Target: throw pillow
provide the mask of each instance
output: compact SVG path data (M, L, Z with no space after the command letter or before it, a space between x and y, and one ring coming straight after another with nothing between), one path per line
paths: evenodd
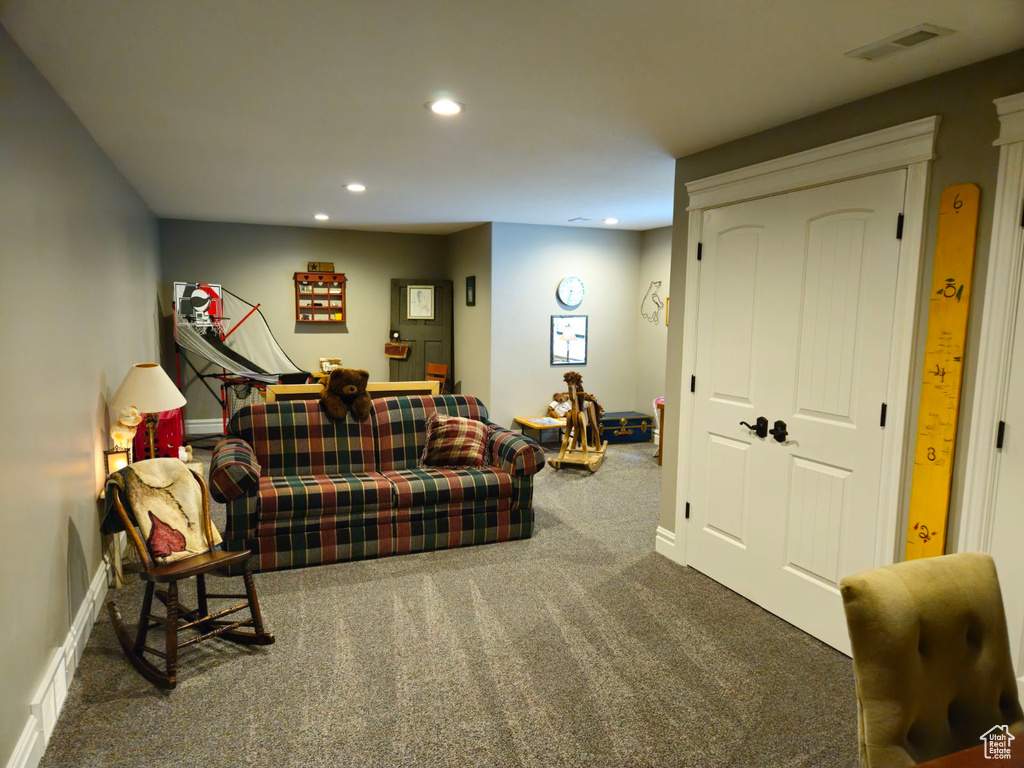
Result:
M482 466L485 462L488 427L485 423L471 419L434 412L426 420L426 442L420 461L420 467L437 467Z

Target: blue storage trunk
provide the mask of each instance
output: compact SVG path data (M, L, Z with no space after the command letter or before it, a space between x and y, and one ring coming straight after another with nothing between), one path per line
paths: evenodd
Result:
M605 412L601 418L599 427L600 439L610 444L633 443L646 443L653 442L653 428L654 420L653 416L633 411L623 412Z

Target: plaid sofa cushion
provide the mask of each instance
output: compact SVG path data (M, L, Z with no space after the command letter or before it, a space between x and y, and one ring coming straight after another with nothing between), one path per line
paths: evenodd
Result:
M358 473L376 469L372 418L360 423L348 417L342 421L334 421L324 413L318 401L295 400L282 402L253 404L238 411L229 424L227 435L243 439L251 446L264 476L318 475L336 473Z
M259 502L257 514L257 530L261 535L282 528L279 523L300 518L314 518L317 526L329 518L335 528L345 522L345 516L354 517L359 522L378 517L378 511L384 519L390 519L394 495L390 481L379 473L354 474L295 475L284 477L262 477L259 482Z
M511 476L505 472L490 468L482 467L469 469L447 468L424 468L385 471L381 474L392 484L395 490L395 509L475 501L487 499L510 498L513 494L513 484Z
M435 411L426 419L426 435L424 448L420 461L420 467L434 467L481 466L485 464L488 427L483 422L456 416L451 416Z
M427 417L434 412L487 422L487 409L479 399L465 395L439 395L435 396L399 396L373 399L374 411L372 418L376 427L377 467L379 471L404 469L417 467L425 445Z
M211 461L210 486L212 498L221 503L225 503L252 491L257 487L261 469L254 453L246 442L238 438L227 438L216 445Z

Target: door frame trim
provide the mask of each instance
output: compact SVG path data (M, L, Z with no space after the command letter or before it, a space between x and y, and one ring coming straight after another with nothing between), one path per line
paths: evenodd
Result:
M887 397L889 420L883 445L880 497L883 511L875 546L875 566L890 564L898 558L903 544L902 528L906 523L905 503L907 437L910 432L910 405L915 378L912 374L913 357L918 331L916 319L919 305L929 179L940 118L932 116L780 158L687 183L689 197L683 340L683 398L689 394L686 381L695 371L699 281L701 265L696 256L701 237L704 210L898 169L907 170L903 231L895 297L893 339ZM692 398L678 409L677 491L675 502L675 539L671 548L663 548L676 562L686 565L685 492L688 486L694 403Z
M1000 125L1000 133L993 145L1001 147L981 325L978 363L972 407L965 482L956 551L990 551L994 522L995 489L999 471L1000 455L995 446L999 420L1004 416L1009 392L1010 358L1014 342L1016 309L1021 287L1021 266L1017 258L1024 248L1024 229L1021 225L1021 202L1024 198L1024 92L994 100Z
M687 211L707 209L881 172L909 167L913 164L935 159L935 143L940 117L932 116L771 160L686 183L690 204Z

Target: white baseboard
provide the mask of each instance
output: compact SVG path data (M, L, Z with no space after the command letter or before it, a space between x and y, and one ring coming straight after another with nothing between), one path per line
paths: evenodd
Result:
M659 554L677 563L684 564L676 549L676 540L675 533L666 529L659 525L656 532L655 550Z
M34 715L30 715L29 719L25 726L12 754L7 763L7 768L36 768L42 759L45 749L37 720Z
M101 562L90 584L88 591L79 608L64 643L55 650L47 666L42 680L31 700L29 717L14 752L8 761L7 768L35 768L39 764L52 733L96 619L102 609L107 590L109 576L107 562Z
M190 419L185 421L186 434L190 437L223 434L224 429L223 424L223 420L219 418L213 418L209 419Z

